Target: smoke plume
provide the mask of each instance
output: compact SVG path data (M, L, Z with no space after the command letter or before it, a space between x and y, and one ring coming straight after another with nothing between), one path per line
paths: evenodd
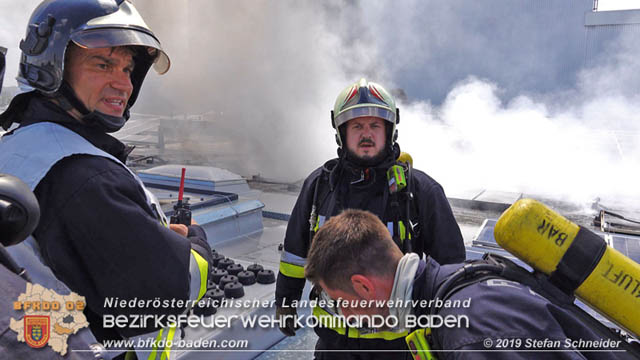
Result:
M134 112L163 115L198 114L211 123L211 142L185 141L184 147L204 155L207 164L228 168L244 175L259 174L267 178L289 182L298 181L335 154L336 146L329 116L336 96L345 87L362 76L407 95L401 101L402 120L398 127L401 147L412 154L416 166L430 174L452 195L483 189L543 194L584 202L596 197L618 199L638 197L639 129L635 118L638 113L638 45L632 26L625 31L595 32L584 27L584 13L591 10L592 0L561 2L548 0L422 1L359 1L355 0L299 1L135 0L136 5L171 56L172 68L166 76L149 73ZM28 14L36 2L0 0L6 19L0 37L14 54Z

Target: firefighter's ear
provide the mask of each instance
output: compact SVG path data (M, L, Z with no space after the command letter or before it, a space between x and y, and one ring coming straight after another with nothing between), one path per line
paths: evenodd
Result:
M374 299L375 291L375 287L373 282L367 277L363 275L359 274L355 274L351 276L351 280L352 286L356 294L360 297L364 299L369 300Z

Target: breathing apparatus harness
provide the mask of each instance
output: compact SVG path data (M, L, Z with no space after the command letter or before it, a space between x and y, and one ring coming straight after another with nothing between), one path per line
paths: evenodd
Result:
M522 284L529 287L532 291L548 300L555 305L561 307L586 324L596 333L604 338L609 338L621 342L620 350L625 349L631 358L640 358L640 343L630 343L625 337L604 325L579 307L574 304L575 296L571 293L565 292L556 286L548 276L538 271L530 272L504 256L486 252L481 260L468 261L465 265L444 279L435 291L434 299L447 300L454 294L465 287L491 279L504 279ZM443 350L442 346L439 342L437 336L433 336L432 329L428 328L424 329L420 328L413 331L405 339L414 359L427 360L437 360L430 350ZM430 317L439 313L440 307L432 306L429 310Z
M415 251L412 242L419 237L419 225L417 219L418 213L413 194L414 188L412 180L412 167L409 161L406 162L395 160L386 171L388 186L384 194L384 206L383 211L388 212L393 222L393 240L404 253ZM309 226L310 239L312 239L320 226L318 210L327 200L330 194L336 191L338 180L344 171L345 152L339 152L340 157L328 161L323 165L321 173L315 183L311 210L309 218ZM392 154L396 160L400 153L396 143ZM335 209L335 203L330 206L327 216L332 216ZM364 178L364 170L362 170L362 178Z

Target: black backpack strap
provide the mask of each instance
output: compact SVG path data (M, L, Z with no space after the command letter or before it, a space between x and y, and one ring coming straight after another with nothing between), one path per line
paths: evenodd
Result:
M485 253L482 260L468 262L461 268L447 277L436 289L434 299L440 299L444 301L461 289L470 285L490 279L495 278L505 279L523 284L552 303L564 309L583 322L591 329L603 338L609 338L620 342L620 351L625 349L630 358L640 358L640 345L628 342L616 332L609 328L574 304L575 296L566 293L552 282L547 275L536 271L530 272L504 256L490 253ZM433 349L442 349L441 345L437 340L437 336L432 335L429 339ZM440 309L433 306L430 310L430 315L436 315Z
M339 160L337 159L333 159L326 162L323 166L322 172L316 181L314 188L314 192L309 220L310 229L309 230L310 234L308 238L312 240L319 226L318 221L318 210L324 203L331 192L333 192L335 184L333 184L332 176L335 170L337 169Z
M407 186L404 192L406 227L408 232L411 236L411 239L414 252L419 251L420 257L424 252L423 244L418 244L420 233L419 213L417 205L414 195L415 191L415 187L412 174L412 165L407 164L406 176L407 180Z
M462 267L447 277L438 287L435 291L435 295L432 299L441 299L443 303L455 293L461 289L473 284L494 278L501 278L500 274L504 271L504 266L497 263L493 263L483 259L468 262ZM432 334L429 339L433 349L443 349L433 332L437 329L433 329ZM439 312L440 308L434 306L430 308L430 315L435 315Z
M581 227L580 228L574 240L568 248L555 269L549 276L550 282L568 294L572 294L585 280L593 271L601 259L607 248L607 245L604 239L593 232Z
M607 338L617 341L621 341L619 350L626 350L626 353L620 353L621 358L626 358L627 353L630 359L631 358L640 359L640 344L636 343L630 343L615 329L610 328L599 321L575 304L575 296L571 293L567 293L567 288L559 287L553 278L541 272L537 271L530 272L509 259L505 257L496 254L486 253L483 257L483 261L495 264L501 264L503 271L500 277L523 284L555 305L560 307L579 319L602 338Z

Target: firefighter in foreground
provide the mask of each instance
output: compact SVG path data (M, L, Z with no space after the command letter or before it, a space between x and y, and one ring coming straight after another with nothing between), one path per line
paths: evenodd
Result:
M356 315L378 315L396 319L411 333L407 338L410 350L421 359L431 359L434 355L439 359L633 359L640 355L640 351L574 305L573 298L542 277L537 277L506 259L493 255L472 263L441 265L431 258L424 261L415 254L403 254L394 244L385 226L371 213L358 210L348 210L326 222L316 235L309 252L305 273L308 279L321 286L333 300L342 299L348 301L347 306L334 310L346 317ZM428 329L411 328L412 316L419 317L425 315L453 319L450 324ZM392 300L396 305L361 306L360 301L381 301ZM633 316L639 315L634 307L629 307L627 312ZM464 315L470 320L457 321ZM444 303L438 304L435 299L440 299ZM429 354L429 349L439 351Z
M34 349L19 343L15 335L10 329L10 318L20 318L21 313L13 308L14 301L26 290L27 283L32 281L23 268L18 265L4 247L15 245L23 241L36 227L39 217L39 209L37 200L27 185L15 177L0 173L0 235L0 290L0 352L17 359L27 358L32 359L53 359L61 357L50 348L40 349ZM75 352L67 356L67 360L86 359L99 359L101 355L99 349L94 353L90 350L100 348L94 338L89 341L84 337L74 336L69 339L69 347L74 350L85 350L85 352ZM0 46L0 91L1 93L5 67L5 56L6 48Z
M83 329L78 333L68 338L69 351L64 357L54 351L51 347L33 348L18 341L16 334L10 329L11 318L20 319L24 314L20 311L15 310L14 303L26 289L31 279L24 269L20 267L6 250L7 246L13 246L23 241L35 228L38 222L39 212L37 200L27 185L15 177L0 173L0 239L0 302L0 354L0 358L40 360L39 359L95 360L103 358L102 346L95 339L87 329ZM0 71L0 84L2 81L2 71ZM0 47L0 58L4 49ZM0 59L1 66L4 59Z
M304 267L313 236L326 220L347 208L355 208L371 211L383 221L398 250L407 253L428 254L442 264L464 261L465 251L462 237L442 187L425 173L411 167L410 162L399 161L400 149L397 142L399 113L392 96L380 85L362 79L343 90L338 97L331 115L331 122L336 131L339 158L329 161L312 173L305 181L290 218L286 232L276 288L277 316L282 319L296 317L296 308L289 306L292 301L300 300L305 283ZM324 353L320 350L404 349L406 332L400 331L372 332L368 329L315 328L320 338L316 347L316 358L350 358L354 356L345 352ZM280 323L282 332L289 336L296 335L293 320ZM361 358L388 358L389 353L364 352L357 355ZM313 313L322 313L324 309L316 308ZM314 291L314 296L325 296Z
M57 277L87 300L86 316L97 340L129 338L149 334L156 339L174 339L176 328L104 328L102 315L129 315L182 314L185 307L105 308L105 298L163 300L200 299L206 290L210 249L203 229L196 225L169 225L156 199L125 164L130 149L109 134L122 128L129 116L148 70L152 67L161 75L169 70L169 60L156 37L130 2L121 0L45 0L32 13L24 40L19 44L22 51L18 81L30 91L17 95L0 118L2 126L6 129L17 122L18 128L4 135L0 143L0 172L11 174L21 179L35 192L41 211L40 221L34 233L41 257ZM152 356L167 357L172 349L167 347L151 352ZM148 358L149 352L138 357Z

